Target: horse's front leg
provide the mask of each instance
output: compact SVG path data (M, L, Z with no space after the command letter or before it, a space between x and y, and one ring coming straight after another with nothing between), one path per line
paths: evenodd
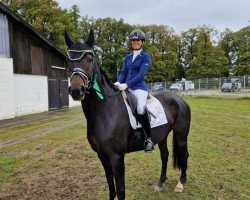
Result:
M112 166L109 159L104 155L102 155L98 154L99 159L100 159L102 164L104 168L107 181L109 188L109 198L110 200L114 200L116 195L115 187L114 184L114 180L113 175Z
M124 178L125 174L124 155L120 155L116 153L113 153L110 158L111 163L113 171L113 172L115 179L116 189L118 200L124 200L125 198L125 182Z

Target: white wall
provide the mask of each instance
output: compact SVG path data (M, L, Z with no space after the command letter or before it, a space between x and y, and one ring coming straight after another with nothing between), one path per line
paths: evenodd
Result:
M5 119L12 118L14 117L13 100L13 59L11 58L6 58L0 57L0 120Z
M47 76L39 76L18 74L14 74L14 91L14 106L13 104L15 116L18 116L28 114L36 113L46 111L48 111L48 83Z
M37 113L49 110L48 93L48 81L47 76L28 75L20 74L13 74L13 58L4 58L0 57L0 120L11 118L18 116L29 114ZM70 95L69 98L69 107L80 106L81 102L77 101L73 101Z

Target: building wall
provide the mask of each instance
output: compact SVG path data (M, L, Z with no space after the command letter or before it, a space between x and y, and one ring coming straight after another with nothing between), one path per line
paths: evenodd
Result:
M1 58L0 56L0 120L5 119L12 118L14 117L13 98L13 59L11 58Z
M13 104L15 116L19 116L27 114L37 113L39 112L48 111L48 85L47 76L40 76L17 74L13 74L14 80L13 88L14 96L13 94L14 100L14 104Z
M37 113L49 110L48 103L48 81L47 76L17 74L13 74L13 58L0 58L0 116L0 120L12 118L23 115ZM72 100L71 96L69 96L69 107L80 106L81 102Z

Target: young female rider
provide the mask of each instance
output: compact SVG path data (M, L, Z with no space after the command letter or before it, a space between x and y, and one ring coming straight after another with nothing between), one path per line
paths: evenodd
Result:
M129 38L131 42L133 53L125 56L123 66L117 82L113 84L120 90L124 90L128 88L128 91L134 94L138 102L137 106L138 120L142 126L147 136L144 147L145 152L151 152L154 150L154 146L151 140L150 135L150 128L151 130L149 118L146 107L146 102L148 94L148 89L146 84L144 78L150 66L151 60L149 54L145 53L142 49L143 45L145 41L145 33L138 29L134 29L130 34Z

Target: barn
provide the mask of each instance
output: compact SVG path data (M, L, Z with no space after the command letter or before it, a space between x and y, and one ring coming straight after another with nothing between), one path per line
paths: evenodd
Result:
M69 96L67 90L69 82L68 79L66 57L63 51L52 44L49 40L1 3L0 4L0 120L14 117L29 114L52 110L60 109L76 105Z

